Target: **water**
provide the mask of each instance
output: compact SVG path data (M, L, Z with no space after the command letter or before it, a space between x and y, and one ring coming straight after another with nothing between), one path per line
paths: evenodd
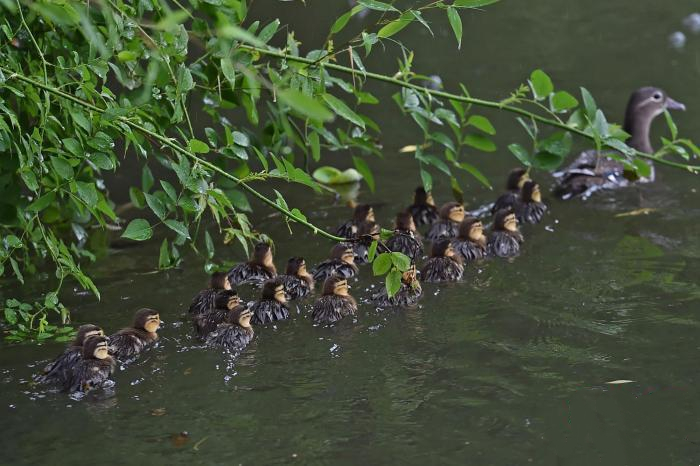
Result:
M468 269L463 283L441 286L427 285L419 310L380 312L363 303L356 321L346 321L331 329L312 327L306 301L291 321L257 331L257 338L234 366L219 352L199 348L180 319L192 296L207 282L198 260L189 255L180 270L153 272L159 241L110 252L110 257L89 268L104 296L101 304L78 292L64 296L76 322L97 322L111 332L129 323L133 310L144 305L158 308L166 322L159 345L126 370L116 372L116 397L78 403L61 394L42 393L27 382L43 363L63 350L61 344L5 345L0 353L0 419L2 464L85 464L99 462L173 464L288 463L340 464L433 463L496 465L550 464L557 465L686 465L700 462L700 411L697 407L698 305L700 301L697 178L661 167L657 184L597 197L586 203L549 200L551 211L543 225L525 228L524 254L513 262L491 261ZM690 108L676 119L683 133L692 135L700 110L697 81L700 37L690 33L682 50L669 49L667 38L698 5L686 0L663 4L649 0L540 1L502 3L484 11L463 14L465 35L462 52L457 54L451 30L436 16L434 42L417 25L400 37L417 50L416 70L439 74L449 90L464 81L475 95L502 98L538 66L551 73L557 87L575 90L579 84L589 88L612 119L620 120L629 91L642 85L657 84ZM416 143L417 132L387 100L369 112L384 127L385 160L371 160L379 186L375 195L363 188L359 199L378 202L377 216L384 225L406 204L419 180L413 163L396 153L400 146ZM291 23L307 46L322 39L332 16L346 9L345 1L300 3L256 2L252 12ZM278 216L261 207L256 210L257 228L271 233L279 251L278 268L292 255L304 255L311 263L322 259L331 245L296 227L293 237L286 232ZM497 124L499 153L469 156L498 186L514 161L504 148L510 142L525 142L521 129L506 116L484 111ZM334 226L349 215L348 209L300 188L280 185L288 200L321 226ZM369 296L376 281L366 267L350 292L360 299ZM495 196L464 175L469 206ZM378 53L366 66L393 74L394 55ZM386 99L396 89L371 83L370 90ZM449 198L449 184L438 180L436 195L440 201ZM345 167L348 154L329 154L325 160ZM43 290L41 277L22 291L30 296ZM235 248L219 248L226 259L242 258ZM649 215L617 216L641 208L653 209ZM546 186L552 180L539 172L536 176ZM618 380L633 380L626 384L606 384ZM17 293L4 284L3 293ZM655 140L664 128L655 127Z

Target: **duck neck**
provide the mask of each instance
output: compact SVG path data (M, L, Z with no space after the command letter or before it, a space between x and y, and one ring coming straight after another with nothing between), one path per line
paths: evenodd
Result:
M651 145L649 134L653 116L649 115L641 115L635 114L628 110L625 120L624 129L631 137L626 143L631 147L639 151L652 154L654 151Z

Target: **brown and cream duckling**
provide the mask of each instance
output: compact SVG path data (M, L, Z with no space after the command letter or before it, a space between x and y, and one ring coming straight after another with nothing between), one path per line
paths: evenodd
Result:
M490 254L500 257L513 257L518 255L520 251L520 244L524 241L523 237L518 228L518 222L515 213L505 209L497 212L494 219L493 230L488 242L488 249Z
M488 254L487 243L487 239L484 233L484 228L482 222L478 219L474 217L467 217L462 221L460 225L458 237L452 241L453 248L465 263L485 258Z
M387 240L386 244L389 249L394 252L400 252L414 260L423 255L423 247L420 234L417 231L414 219L410 212L407 211L397 214L395 221L395 227L393 235Z
M161 324L159 313L152 309L146 308L142 308L135 313L134 320L132 326L121 330L115 334L109 337L109 344L110 354L120 362L129 362L137 356L145 349L157 341L158 337L157 332Z
M69 379L64 386L65 390L71 393L81 392L86 393L94 389L100 388L104 387L106 382L110 381L115 367L115 360L110 356L109 343L107 338L103 336L91 336L85 340L81 352L81 358L73 368Z
M510 209L515 210L516 206L519 202L522 188L525 183L530 180L528 169L522 168L514 168L509 174L506 184L507 191L505 193L498 197L491 208L491 214L493 215L498 211L504 209Z
M313 278L316 282L320 282L324 281L331 276L336 275L346 278L350 278L357 274L359 270L355 262L355 255L352 246L347 243L337 243L331 250L329 259L319 264L312 270Z
M434 243L444 239L450 239L455 237L458 235L459 225L465 217L465 209L459 202L449 202L440 207L440 220L434 223L427 235L427 239Z
M312 276L307 270L304 258L300 257L291 257L288 262L285 274L278 276L284 286L288 299L293 300L305 297L313 290L315 282Z
M369 262L368 253L372 242L380 239L381 229L377 223L373 222L366 222L361 225L360 226L356 237L357 239L352 245L355 257L355 264L365 264Z
M261 299L253 303L250 307L252 314L251 322L256 325L269 323L287 319L289 318L289 311L287 307L287 303L286 294L283 282L278 278L266 281L263 285Z
M654 181L655 176L654 167L651 161L643 161L649 165L651 172L648 177L638 177L636 173L627 171L623 163L595 150L589 150L580 154L573 163L564 169L553 174L558 183L555 194L563 199L568 199L580 195L586 199L594 192L601 189L614 189L628 186L634 182L644 183ZM626 109L623 130L631 136L625 143L633 149L650 154L654 152L649 135L652 122L666 110L685 110L685 106L669 97L667 93L661 89L654 87L643 87L633 92L629 100Z
M375 222L375 215L373 207L367 204L361 204L354 207L353 218L343 224L336 229L336 235L345 238L353 238L357 236L360 226L366 222Z
M98 326L91 324L86 324L79 327L75 338L67 348L55 359L45 367L41 375L36 378L36 382L48 384L64 385L69 382L74 367L80 360L82 356L82 350L84 343L88 338L96 336L104 336L103 330Z
M193 299L188 312L191 317L199 314L205 313L214 308L215 299L220 291L227 290L231 290L231 285L226 273L220 272L215 272L211 277L210 284L210 288L200 291Z
M356 300L348 293L349 287L346 279L339 276L332 276L325 281L323 288L323 294L316 302L313 307L312 313L312 317L315 324L331 324L336 322L349 315L355 315L357 308Z
M412 216L416 226L431 225L439 219L439 213L431 192L426 192L422 186L415 189L413 203L406 209Z
M381 291L373 296L372 300L375 305L380 308L395 307L408 307L415 306L422 295L422 289L420 283L417 278L416 268L413 264L410 269L402 274L401 286L398 292L394 296L389 297L386 287L384 285Z
M277 271L273 261L272 249L269 244L260 242L256 245L252 256L249 261L233 267L227 274L229 281L232 286L237 286L241 284L250 284L259 286L265 281L276 276Z
M542 201L541 193L539 185L533 181L528 181L523 186L521 194L521 198L515 210L519 223L526 223L535 224L540 222L547 210L547 206Z
M421 271L421 278L426 282L434 282L457 281L461 279L464 269L461 258L454 250L449 239L443 239L433 244L431 253L431 257Z
M238 353L244 350L254 337L254 331L250 323L253 313L248 309L244 307L240 307L228 312L226 319L223 323L219 324L215 330L207 335L206 340L206 345L211 346L222 347L230 351Z
M215 300L214 307L207 312L193 316L192 322L195 331L199 337L204 338L208 334L216 329L217 326L225 321L226 317L230 311L241 308L247 307L242 305L240 298L236 292L232 290L222 290L217 296Z

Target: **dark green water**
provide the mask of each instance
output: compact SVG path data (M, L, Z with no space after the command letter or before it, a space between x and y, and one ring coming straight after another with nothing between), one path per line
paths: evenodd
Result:
M299 303L300 314L275 328L258 329L256 340L233 366L218 352L197 348L180 316L206 280L198 260L188 257L181 270L154 272L158 242L113 252L90 269L104 296L101 304L78 292L65 296L76 322L100 322L110 333L129 322L134 309L143 306L158 308L166 322L159 345L126 370L116 373L117 396L101 402L75 402L61 394L43 394L26 383L41 364L63 350L59 344L4 346L0 352L0 463L5 464L225 464L242 463L363 464L604 465L690 465L700 463L700 414L698 386L700 240L697 177L661 167L657 183L581 202L550 202L551 212L542 226L527 228L523 255L513 262L491 261L468 270L462 283L439 287L427 284L419 310L380 313L364 303L355 322L347 321L331 329L313 327L308 317L309 302ZM657 84L690 108L676 119L683 133L695 137L700 114L700 36L689 35L684 51L670 50L666 38L698 4L692 1L605 0L506 1L485 11L464 14L465 41L459 54L445 21L436 21L434 41L415 26L401 37L417 51L416 70L440 74L450 90L463 81L475 95L500 99L537 67L548 70L558 87L574 90L581 84L592 91L611 119L620 120L629 91L642 85ZM360 200L381 202L376 215L387 226L419 181L413 161L396 154L398 147L417 142L418 131L388 102L370 113L385 129L386 159L372 161L380 185L374 196L363 188ZM346 9L345 1L312 1L307 5L258 0L252 11L290 24L307 46L322 39L333 16ZM276 240L279 268L290 255L305 255L310 263L323 259L331 245L299 229L290 237L279 218L263 208L257 209L257 226ZM497 184L514 162L504 146L525 138L510 117L488 113L498 126L498 154L473 154L472 160ZM281 186L290 201L321 226L335 225L349 215L348 209L300 189ZM464 176L468 204L475 205L494 196ZM375 281L366 268L352 290L357 298L367 298ZM394 55L378 53L366 66L393 73ZM641 207L656 209L649 215L616 217ZM437 181L437 199L447 200L449 184ZM375 94L388 97L395 89L372 84ZM239 250L219 249L228 259L241 258ZM325 158L342 166L347 153ZM41 279L22 291L42 290ZM622 385L605 384L621 378L636 382ZM177 442L173 436L188 431L189 439ZM17 293L5 284L2 293ZM537 174L546 186L550 178Z

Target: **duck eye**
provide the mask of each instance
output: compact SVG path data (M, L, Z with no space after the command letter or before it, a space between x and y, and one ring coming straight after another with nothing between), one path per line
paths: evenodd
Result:
M662 96L661 94L657 92L653 95L653 99L657 101L661 100Z

